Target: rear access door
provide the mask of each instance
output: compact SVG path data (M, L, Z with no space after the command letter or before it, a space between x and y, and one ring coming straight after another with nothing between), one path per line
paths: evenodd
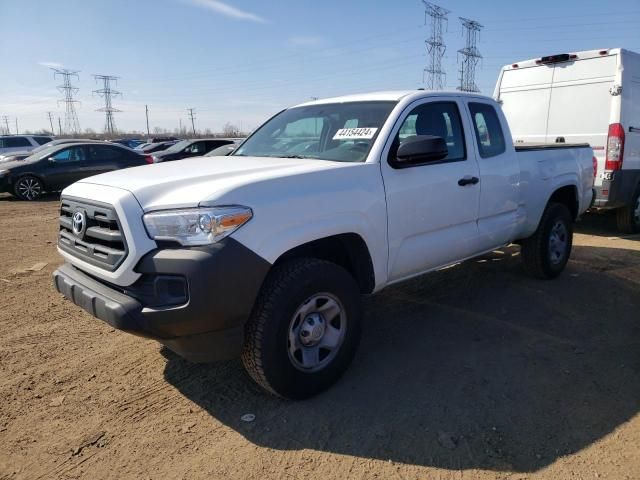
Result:
M620 100L615 87L620 81L619 50L583 52L551 56L506 67L502 74L496 93L510 126L515 143L587 143L592 146L598 160L598 172L604 172L605 148L610 124L619 122ZM601 185L602 177L598 174L597 185Z
M597 186L602 185L602 174L605 169L606 144L610 124L620 122L619 118L612 118L613 112L621 109L612 107L613 102L621 97L612 95L616 78L618 55L610 55L571 62L555 64L547 130L547 143L562 141L573 144L586 143L592 146L598 162Z

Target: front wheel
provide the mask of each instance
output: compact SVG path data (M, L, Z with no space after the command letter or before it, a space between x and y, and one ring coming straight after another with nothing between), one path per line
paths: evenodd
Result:
M347 368L355 353L360 336L361 304L359 288L352 276L340 266L326 261L308 258L289 260L275 267L266 280L246 327L242 361L250 376L261 386L275 395L291 399L302 399L310 397L326 389L336 382Z
M14 193L20 200L37 200L42 195L44 188L42 181L36 177L29 175L18 178L14 186Z
M532 236L522 241L521 253L525 269L532 276L544 279L551 279L557 277L564 269L569 259L572 247L573 233L573 224L571 214L565 205L557 203L549 203L543 214L537 230Z

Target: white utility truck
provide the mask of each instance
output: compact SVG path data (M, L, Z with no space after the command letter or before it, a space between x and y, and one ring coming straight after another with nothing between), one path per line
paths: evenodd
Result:
M640 232L640 54L617 48L555 55L518 62L502 67L493 97L502 105L515 142L539 142L543 143L584 142L592 146L597 159L596 195L594 207L598 209L616 209L618 227L624 233Z
M254 132L231 156L197 158L128 169L87 178L65 189L61 197L58 249L67 262L53 273L56 288L70 300L113 327L154 339L192 361L210 361L240 356L252 377L270 392L289 398L309 397L334 383L351 361L358 343L362 315L361 295L519 241L526 270L540 278L553 278L563 271L572 250L572 223L592 202L593 154L589 145L531 145L514 147L509 129L498 103L487 97L457 92L402 91L356 95L311 102L281 111Z

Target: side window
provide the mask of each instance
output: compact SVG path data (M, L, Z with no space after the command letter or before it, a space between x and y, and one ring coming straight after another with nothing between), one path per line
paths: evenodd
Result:
M8 148L25 147L32 147L32 145L26 137L8 137L4 139L4 147Z
M82 147L72 147L60 151L53 155L52 156L55 162L60 163L69 163L74 162L81 161L85 159L84 150Z
M202 154L206 153L205 142L196 142L189 147L188 151L195 154Z
M120 159L123 155L119 149L107 146L97 145L90 147L91 154L90 155L90 160L97 162L106 162Z
M473 124L480 155L483 159L499 155L506 151L506 147L505 140L499 118L493 106L487 104L477 103L469 103L469 107L473 121Z
M458 161L466 159L466 153L463 129L458 108L455 102L431 102L419 106L413 109L404 121L394 142L390 155L395 155L402 143L417 135L429 135L442 137L448 145L448 156L442 161Z
M37 136L32 138L40 145L42 145L51 141L53 140L49 137L48 137Z

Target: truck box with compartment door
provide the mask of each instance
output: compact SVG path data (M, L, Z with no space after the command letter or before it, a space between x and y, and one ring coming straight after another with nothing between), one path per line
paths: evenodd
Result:
M501 103L510 125L515 142L542 142L547 143L570 142L585 142L592 146L597 160L596 195L594 207L600 209L616 209L619 229L628 233L640 231L640 126L640 54L619 48L554 55L515 63L502 68L493 97Z
M569 259L572 241L572 222L591 204L593 179L592 150L586 145L533 146L514 148L509 128L497 103L487 97L457 92L402 91L365 94L315 101L284 110L263 124L228 157L200 158L157 164L91 177L69 187L63 191L58 250L67 262L54 273L55 287L74 303L117 328L155 339L186 358L196 361L213 361L240 355L251 376L268 391L287 398L309 397L335 382L351 361L358 342L362 312L359 295L373 293L395 283L487 252L513 242L521 243L525 268L540 279L559 276ZM97 229L110 235L86 236Z

